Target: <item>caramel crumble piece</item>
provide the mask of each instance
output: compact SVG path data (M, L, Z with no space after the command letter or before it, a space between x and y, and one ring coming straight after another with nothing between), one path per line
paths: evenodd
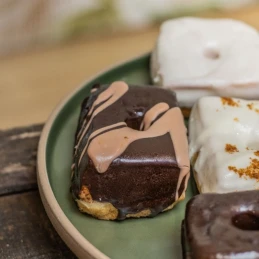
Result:
M259 151L255 151L254 154L255 156L259 156Z
M231 106L234 107L239 107L239 106L238 102L235 102L232 98L222 97L221 98L222 104L225 105Z
M236 116L236 118L234 118L234 121L239 122L239 120Z
M91 203L93 202L92 197L90 193L88 188L87 187L83 185L79 194L79 198L87 202Z
M259 109L258 108L254 108L254 104L253 103L249 103L248 105L247 103L247 107L251 110L253 110L258 113L259 113Z
M228 166L228 168L229 170L234 172L238 174L240 178L243 177L247 177L258 180L259 182L259 161L258 159L254 159L250 158L250 165L245 168L237 168L234 166Z
M239 151L235 145L227 144L225 146L225 151L231 154L236 152L240 152Z
M251 110L253 109L254 104L252 103L248 104L247 103L247 107Z

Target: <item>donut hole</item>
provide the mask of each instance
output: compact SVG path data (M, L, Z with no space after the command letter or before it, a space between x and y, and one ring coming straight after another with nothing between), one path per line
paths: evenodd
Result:
M144 116L144 112L145 112L143 108L134 108L133 110L129 110L127 111L128 115L125 121L128 127L136 130L140 130L141 124Z
M259 216L256 215L252 212L245 212L235 215L232 219L232 224L236 227L242 230L257 231L259 231Z

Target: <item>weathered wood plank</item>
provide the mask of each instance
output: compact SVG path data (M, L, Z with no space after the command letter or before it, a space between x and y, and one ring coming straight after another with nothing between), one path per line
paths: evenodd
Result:
M76 258L63 242L58 235L52 226L44 210L38 191L31 191L29 192L4 196L0 197L0 258L14 258L18 259L37 258L45 259L58 258Z
M37 188L36 175L36 159L37 149L39 138L43 125L33 125L33 126L18 128L13 129L4 131L0 131L0 195L17 192L24 191Z

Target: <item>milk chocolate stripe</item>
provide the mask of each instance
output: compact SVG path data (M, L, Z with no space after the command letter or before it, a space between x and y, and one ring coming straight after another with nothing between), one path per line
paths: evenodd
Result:
M170 115L167 120L169 124L170 121L170 133L174 147L175 151L176 157L177 162L180 169L180 174L178 178L178 182L177 186L176 195L175 199L178 200L178 191L180 187L182 181L185 176L186 176L185 184L184 188L183 193L186 191L189 175L190 169L190 165L188 151L187 130L184 124L183 116L181 112L180 108L176 108L170 109L174 112Z
M97 106L100 106L110 99L111 97L112 96L107 96L105 99L103 98L102 102L95 103L97 100L94 102L86 117L83 122L83 124L81 128L81 129L78 134L77 139L79 139L77 146L79 146L80 143L84 135L83 133L85 129L85 126L88 126L84 124L88 123L87 122L87 119L91 118L92 113L99 107Z
M80 163L87 149L89 142L99 135L106 132L107 131L113 129L117 129L122 127L126 127L127 126L125 122L120 122L118 123L101 128L95 131L90 135L84 148L82 152L81 153L78 164L80 165Z
M147 111L141 124L140 130L147 130L151 125L154 120L160 115L165 112L170 108L168 104L166 103L158 103L149 110Z
M89 113L87 113L83 121L82 126L80 126L80 130L77 136L77 140L78 139L81 137L81 133L84 131L86 124L85 126L86 122L90 119ZM95 109L98 109L99 107L100 106L105 103L105 102L109 100L109 97L108 99L102 102L95 107ZM83 138L82 138L80 143L79 144L79 140L77 143L75 147L76 150L74 150L77 151L77 150L79 147L79 146L82 142ZM75 154L76 156L76 152L75 151Z
M126 127L109 131L97 137L91 142L87 151L90 158L93 162L97 171L100 173L104 173L108 168L114 159L120 156L132 142L141 139L161 136L169 132L174 146L177 162L180 169L180 173L178 183L178 188L176 193L177 199L178 197L177 193L183 178L189 173L188 142L187 144L186 130L180 108L176 107L169 110L160 118L156 121L145 131L139 131Z
M81 134L84 130L86 125L85 125L88 120L89 120L91 116L90 117L89 113L88 111L84 117L82 125L80 126L80 130L77 135L77 141L81 136ZM107 101L111 98L112 97L108 98L109 99L105 100L94 107L94 112L97 109ZM78 144L78 142L75 148L77 149L79 147ZM80 145L82 141L83 140L81 140Z
M77 146L79 146L86 132L94 117L99 113L115 102L128 91L128 86L125 82L119 81L112 83L106 90L100 93L95 101L92 106L90 111L89 111L88 115L91 116L78 141ZM103 104L99 106L96 110L94 110L96 106L102 103L103 101Z

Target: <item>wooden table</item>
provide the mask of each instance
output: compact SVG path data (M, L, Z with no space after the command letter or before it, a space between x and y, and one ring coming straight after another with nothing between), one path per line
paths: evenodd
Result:
M37 188L35 170L37 145L40 132L43 124L17 129L9 129L15 127L43 123L60 100L74 88L94 74L120 61L130 58L148 51L153 47L158 31L156 27L143 32L126 34L103 39L87 41L80 41L50 48L21 54L11 57L1 58L0 63L0 130L0 178L0 258L73 258L74 256L59 237L50 223L43 208ZM259 6L232 12L226 12L221 14L207 13L202 15L206 17L225 16L244 20L259 29Z

